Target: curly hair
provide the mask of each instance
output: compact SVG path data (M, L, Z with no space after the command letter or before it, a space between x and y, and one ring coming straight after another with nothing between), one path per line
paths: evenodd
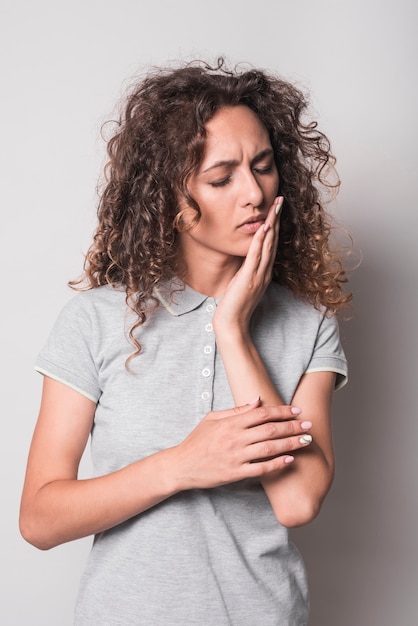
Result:
M107 284L125 287L127 301L138 317L129 334L139 352L141 347L132 332L145 321L154 289L159 283L176 277L177 228L180 198L196 211L195 223L200 219L200 208L188 190L188 182L201 163L204 153L207 123L221 108L245 105L255 113L268 131L280 179L280 193L285 198L281 216L280 233L272 279L305 299L317 308L325 307L330 314L336 314L350 302L352 296L343 292L343 285L347 280L340 253L332 249L330 239L332 224L324 207L323 190L338 189L339 181L334 169L335 159L331 152L329 140L317 127L317 122L305 120L309 103L302 91L287 81L263 70L250 68L229 70L221 57L215 67L198 60L176 68L154 68L130 91L114 133L107 146L109 160L105 168L105 182L98 208L98 224L92 244L86 255L83 278L69 284L73 287L84 280L88 289Z

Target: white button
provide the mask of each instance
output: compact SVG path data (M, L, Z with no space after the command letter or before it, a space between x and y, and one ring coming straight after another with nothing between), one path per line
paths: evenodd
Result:
M206 345L204 348L204 353L207 354L211 354L212 350L212 347L210 345Z
M208 368L204 368L202 371L202 375L205 377L209 377L211 373L209 369Z
M208 323L207 325L206 323L205 330L208 332L212 332L213 328L213 325L210 323Z
M206 308L206 311L209 312L213 312L214 308L214 305L212 304L208 304Z
M202 399L205 400L209 399L210 395L209 392L206 391L202 393L201 396Z

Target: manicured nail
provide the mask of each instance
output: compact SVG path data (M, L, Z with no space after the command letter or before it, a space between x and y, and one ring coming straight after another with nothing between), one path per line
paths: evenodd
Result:
M248 406L255 405L260 401L260 396L257 396L255 399L249 402L248 401Z
M300 436L299 442L302 444L308 444L312 442L312 436L308 434L306 434L301 437Z
M266 232L270 229L270 225L269 223L265 223L263 227L264 232Z
M275 207L275 211L276 215L278 215L282 206L284 198L283 197L279 197L277 203Z
M298 415L303 411L299 408L295 407L291 407L291 413L295 415Z
M301 423L301 427L303 430L307 430L311 428L312 427L312 423L309 421L305 421Z
M284 459L284 463L287 464L289 464L293 462L294 461L294 457L292 456L286 456Z

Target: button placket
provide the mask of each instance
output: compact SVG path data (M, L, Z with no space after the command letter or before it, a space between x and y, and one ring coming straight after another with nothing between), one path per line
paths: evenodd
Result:
M202 383L200 397L205 405L205 411L211 411L215 356L215 336L213 330L212 317L216 307L215 303L211 299L207 299L205 307L204 328L204 332L202 348L202 361L203 366L201 370L201 379Z

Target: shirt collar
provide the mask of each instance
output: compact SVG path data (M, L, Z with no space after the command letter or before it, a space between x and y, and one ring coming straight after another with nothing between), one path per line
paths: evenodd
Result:
M179 316L188 313L197 308L205 301L211 298L194 290L179 279L173 279L173 280L159 284L159 286L154 288L153 294L170 314L174 316Z

